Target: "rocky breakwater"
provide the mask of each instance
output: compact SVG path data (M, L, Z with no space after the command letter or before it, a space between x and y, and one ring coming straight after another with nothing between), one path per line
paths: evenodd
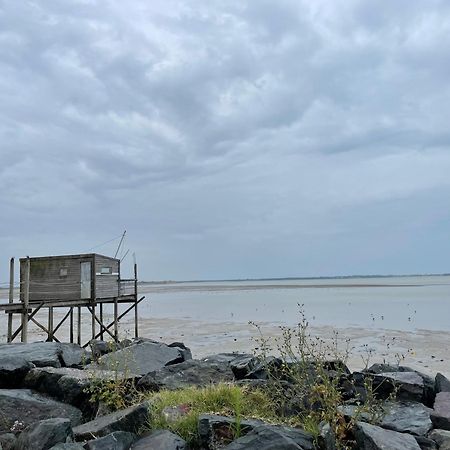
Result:
M250 450L289 449L338 449L345 440L347 448L374 450L380 449L450 449L450 381L440 374L431 378L407 367L376 364L365 370L353 373L340 361L302 362L284 361L275 357L258 357L248 354L220 354L194 361L189 349L181 343L165 344L146 339L138 339L114 345L96 341L88 352L76 345L55 343L0 344L0 449L55 449L121 449L206 449ZM232 384L247 390L259 390L272 400L277 420L267 421L260 418L221 414L206 410L198 414L194 436L188 442L171 430L152 428L153 400L161 392L178 391L188 388L199 389L222 383ZM188 404L173 404L165 414L176 420L190 409ZM324 409L330 397L334 392L335 409ZM311 417L324 419L314 427ZM324 413L333 410L334 417ZM308 383L314 387L309 392Z

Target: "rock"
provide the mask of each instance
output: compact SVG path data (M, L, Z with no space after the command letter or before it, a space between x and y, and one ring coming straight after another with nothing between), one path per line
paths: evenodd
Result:
M136 434L142 426L148 422L149 416L149 404L145 401L144 403L100 417L94 420L78 426L73 429L75 440L78 441L88 440L105 436L115 431L124 431Z
M0 432L8 432L13 428L18 429L23 428L37 421L50 418L66 418L70 419L73 426L78 425L81 421L81 411L73 406L62 403L46 397L27 389L18 389L4 390L0 389L0 409L3 418L0 422Z
M182 438L171 432L167 430L156 430L150 434L138 440L131 448L131 450L184 450L187 448L186 443Z
M382 398L387 398L393 393L395 388L397 389L397 398L401 400L410 401L416 401L421 402L424 395L424 382L421 376L414 372L408 372L384 372L373 376L373 387L378 396Z
M324 422L320 424L320 433L319 438L320 448L323 448L325 450L336 450L336 445L335 434L332 429L329 423L325 422Z
M445 430L450 430L450 392L439 392L436 396L434 405L434 409L431 415L431 418L434 428Z
M435 391L436 393L443 392L450 392L450 380L440 373L437 373L435 379Z
M144 375L149 372L157 370L167 365L179 363L184 361L183 351L177 348L173 348L161 343L149 342L142 342L142 343L130 345L129 347L107 354L99 358L96 364L90 365L90 368L98 368L108 370Z
M142 378L137 384L138 388L153 391L158 391L161 389L175 390L189 386L199 386L197 387L207 386L213 383L234 381L233 373L228 365L212 363L198 360L190 360L182 363L164 367L157 371L151 372Z
M279 449L288 450L296 450L300 449L309 450L313 450L312 436L302 430L288 427L266 425L262 425L255 428L246 435L237 439L224 448L228 450L275 450Z
M357 422L356 431L355 435L358 447L356 448L363 450L420 450L420 447L414 437L410 435L384 429L377 426L362 422Z
M422 436L414 436L417 442L422 450L439 450L435 441L429 438Z
M257 379L249 376L256 368L260 364L260 359L250 354L242 354L237 356L229 362L231 370L232 370L236 380L242 380L248 378Z
M83 447L87 450L128 450L135 440L136 439L136 435L128 432L120 431L116 431L112 433L100 438L93 440L88 441Z
M222 364L229 365L231 361L240 356L244 354L233 352L235 353L222 353L210 355L202 359L202 361L209 362L209 363Z
M198 426L199 443L203 449L211 450L229 443L234 439L236 432L236 422L234 418L217 415L205 414L199 415ZM240 433L244 435L251 431L256 427L265 424L259 420L241 420L240 425Z
M384 428L399 432L412 434L419 436L425 436L432 427L432 424L430 416L432 410L420 403L410 402L392 403L385 404L385 415L381 421L380 426Z
M29 388L52 396L65 402L84 409L88 407L89 394L84 391L88 386L95 382L102 380L115 380L118 376L117 372L88 369L83 370L72 368L58 368L47 367L43 368L35 368L29 371L24 381L24 385ZM133 381L139 379L138 375L121 373L119 379Z
M71 440L73 435L70 420L63 418L53 418L51 419L41 420L27 427L19 436L15 445L15 450L46 450L59 443L63 443Z
M36 366L21 356L17 356L13 355L9 356L0 356L0 388L12 388L19 387L29 370Z
M13 450L16 441L16 437L14 433L6 433L0 435L0 449L5 450Z
M50 448L52 449L49 450L85 450L85 448L82 444L78 443L75 443L71 442L73 443L61 443L56 445Z
M429 438L436 442L438 446L439 450L450 450L450 431L445 430L435 429L429 434Z
M80 366L87 361L87 352L79 346L75 344L60 343L52 342L36 342L34 343L14 343L0 344L0 360L11 356L20 357L38 367L65 367Z
M101 356L113 351L116 344L115 343L111 345L106 342L102 340L96 340L94 339L89 342L90 349L91 347L92 354L95 359L99 358Z
M192 354L190 349L183 344L185 343L179 342L174 342L170 344L167 345L170 347L179 349L182 355L184 361L192 359Z
M365 371L373 374L377 374L389 372L412 372L415 371L411 368L404 366L397 365L391 364L379 363L375 363Z

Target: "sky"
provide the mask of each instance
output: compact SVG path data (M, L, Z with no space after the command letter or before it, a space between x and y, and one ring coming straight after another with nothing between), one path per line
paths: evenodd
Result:
M9 258L93 252L114 255L121 233L126 230L124 267L130 267L135 252L141 280L166 280L450 272L450 3L446 0L277 0L126 0L0 0L0 283L8 280Z

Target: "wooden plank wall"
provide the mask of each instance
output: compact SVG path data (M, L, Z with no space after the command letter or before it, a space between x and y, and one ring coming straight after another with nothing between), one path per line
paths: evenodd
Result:
M96 291L96 298L104 298L117 297L119 294L119 260L117 260L99 255L95 255L95 271L96 277L95 281ZM111 267L112 274L101 274L102 267Z
M35 302L41 300L59 300L63 301L80 299L80 262L93 260L89 258L48 258L50 259L40 258L36 259L30 258L30 302ZM25 260L20 260L20 279L24 281ZM60 276L60 269L67 269L67 276ZM23 283L20 284L21 300L23 297Z

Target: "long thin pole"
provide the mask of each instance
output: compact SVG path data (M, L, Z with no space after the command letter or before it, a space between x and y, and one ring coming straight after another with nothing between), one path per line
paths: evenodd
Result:
M14 299L14 260L13 256L10 260L10 274L9 295L9 304L13 303ZM13 314L9 312L8 317L8 325L7 338L7 342L11 342L12 331L13 321Z
M137 338L139 333L138 326L138 300L137 302L138 296L137 284L138 278L137 264L135 261L134 266L134 286L135 302L134 315L135 333L135 337Z
M23 304L22 321L22 325L21 342L27 342L28 318L29 296L30 274L30 258L27 256L25 264L25 272L24 289Z
M53 318L53 307L49 307L48 310L48 337L47 341L52 342L53 340L54 329Z
M114 258L116 258L118 253L119 253L119 251L121 247L122 243L125 237L126 231L125 229L124 233L123 233L120 241L114 256Z
M77 344L80 345L81 345L81 306L78 306L77 309L78 314L77 315Z

